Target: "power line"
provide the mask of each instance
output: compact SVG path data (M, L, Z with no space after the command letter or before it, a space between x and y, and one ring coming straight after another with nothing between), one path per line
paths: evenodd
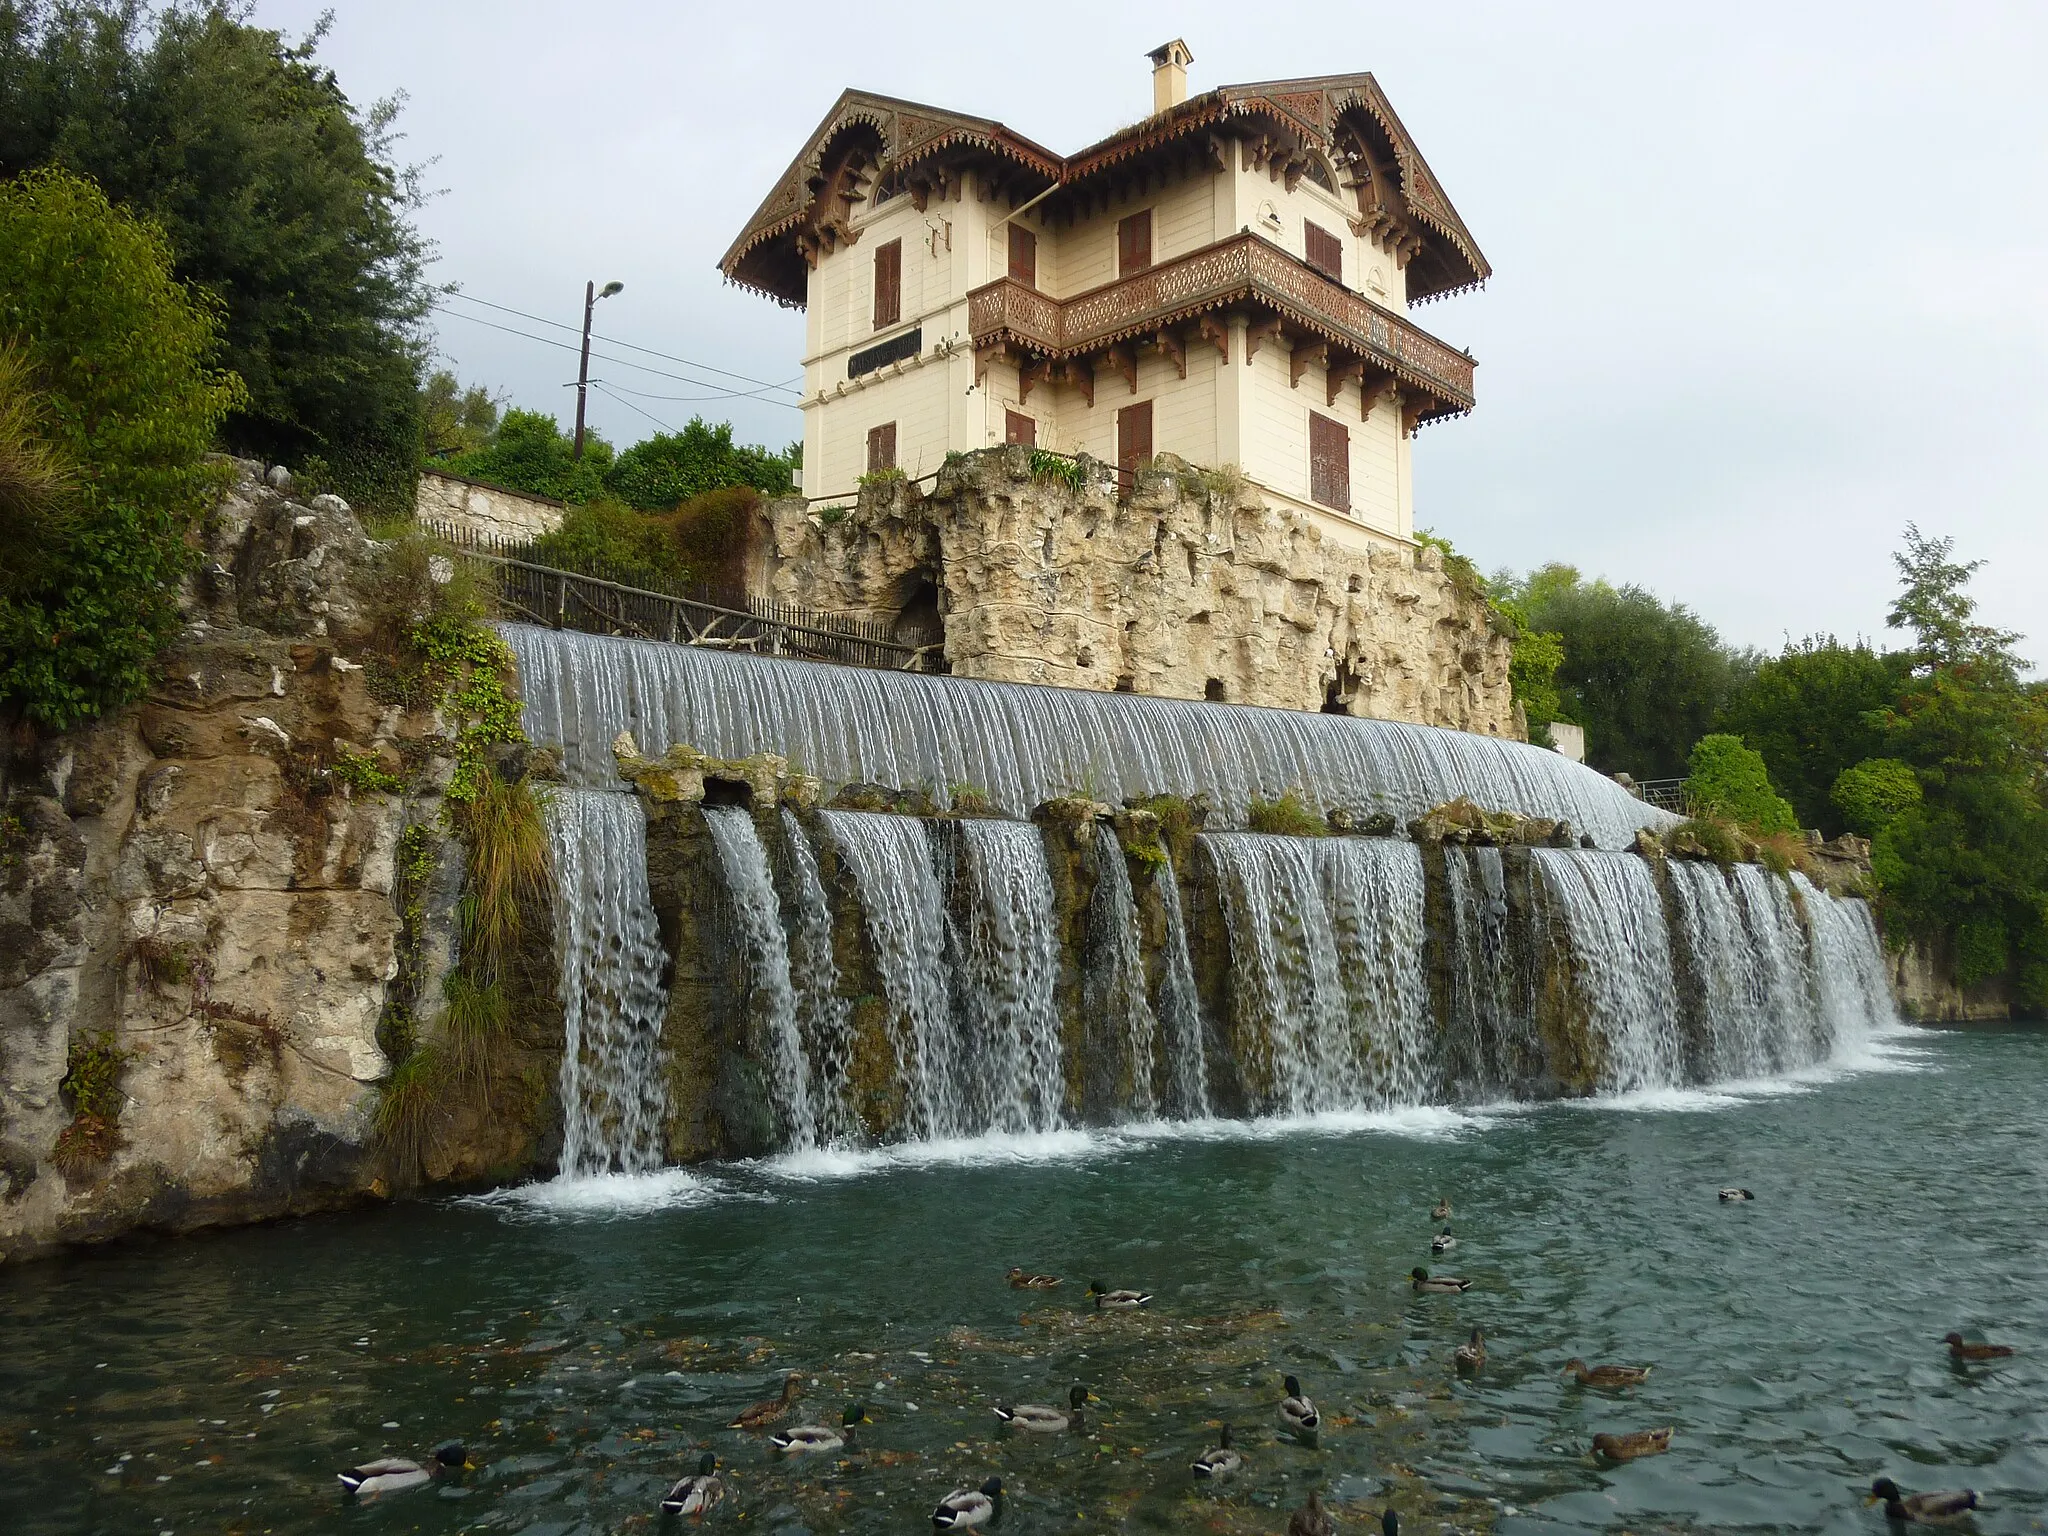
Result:
M604 388L598 381L589 381L590 388L637 412L660 427L666 432L673 433L676 429L644 409Z
M593 339L703 371L735 379L764 388L784 390L794 393L802 393L790 383L771 383L632 343L592 332ZM445 296L490 308L534 322L581 334L578 327L532 314L456 291Z
M756 391L737 391L719 390L707 381L673 373L629 360L592 352L592 358L703 388L711 389L718 392L696 398L707 399L750 399L791 409L800 409L796 402L776 401ZM570 352L580 352L580 346L523 331L459 311L441 309L442 314ZM769 390L784 386L764 385Z

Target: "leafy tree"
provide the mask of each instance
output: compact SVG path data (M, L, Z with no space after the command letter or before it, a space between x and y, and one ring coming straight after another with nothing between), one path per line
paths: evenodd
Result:
M749 487L774 496L790 492L797 455L795 447L776 454L762 447L734 445L730 423L708 424L700 417L692 419L680 433L657 433L621 453L606 478L606 488L613 496L644 510L666 511L699 494L737 486Z
M586 432L584 457L575 459L573 438L563 432L551 414L514 408L505 412L490 442L479 449L443 460L441 466L453 473L511 489L570 502L586 502L604 497L604 477L613 464L612 446L594 433Z
M1923 796L1918 779L1909 764L1890 758L1869 758L1846 769L1836 778L1830 797L1850 831L1872 837L1922 802Z
M76 472L47 438L49 406L35 390L28 358L18 346L0 347L0 596L33 592L67 548L72 537Z
M1642 779L1682 776L1691 745L1710 728L1730 694L1755 666L1751 656L1729 652L1713 629L1681 604L1665 605L1645 589L1585 581L1574 567L1552 564L1511 585L1509 594L1533 631L1559 635L1563 654L1555 675L1560 702L1558 716L1586 727L1590 763L1606 772L1627 771Z
M570 506L557 530L536 541L536 548L549 560L568 568L633 585L663 589L688 580L690 571L666 521L606 498Z
M1967 584L1982 562L1957 562L1950 539L1930 539L1909 524L1904 550L1895 556L1903 586L1886 622L1911 631L1916 642L1907 653L1911 670L1894 705L1878 718L1890 755L1911 765L1923 797L1878 830L1872 862L1888 914L1904 932L1955 941L1959 977L1968 980L2012 970L2035 1006L2048 1005L2048 686L2021 681L2027 665L2013 652L2019 636L1977 623Z
M1762 834L1798 831L1798 820L1791 805L1773 789L1763 757L1734 735L1710 734L1699 739L1689 755L1689 772L1685 784L1686 796L1695 816L1715 816Z
M420 327L432 300L423 272L429 249L408 220L419 199L415 180L393 162L395 101L359 109L314 57L325 23L297 45L244 21L245 6L224 0L0 0L0 176L50 164L93 178L114 201L140 210L164 229L179 279L207 287L222 305L224 361L248 386L222 431L232 448L299 467L312 460L351 498L388 510L409 508L420 445Z
M1562 635L1537 630L1528 617L1510 573L1504 573L1486 586L1489 604L1512 626L1513 640L1510 675L1512 697L1522 705L1532 744L1552 746L1549 726L1566 717L1556 678L1564 658Z
M40 573L0 596L0 700L42 725L64 729L141 692L149 662L175 625L177 582L191 560L184 535L220 488L224 471L204 458L218 426L241 397L239 380L214 366L221 326L218 305L175 279L170 244L159 229L114 206L96 187L62 172L46 169L0 185L0 347L17 350L41 402L19 415L47 445L51 458L76 467L67 538ZM10 511L7 528L18 539L24 531Z
M482 449L490 442L499 425L500 400L481 384L464 388L451 371L435 370L422 387L423 447L427 459L445 458Z
M1853 825L1832 793L1839 775L1884 750L1878 715L1893 703L1910 664L1902 653L1881 654L1862 642L1849 647L1826 635L1787 644L1780 656L1762 662L1751 677L1733 692L1717 723L1717 729L1734 734L1763 755L1772 780L1794 805L1802 825L1833 835Z

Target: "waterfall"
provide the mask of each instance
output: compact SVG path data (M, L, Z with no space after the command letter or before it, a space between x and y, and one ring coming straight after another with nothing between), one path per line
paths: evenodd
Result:
M1157 1014L1165 1029L1171 1075L1170 1111L1180 1119L1207 1119L1210 1115L1205 1030L1176 872L1169 856L1155 880L1164 916L1164 939Z
M903 1097L902 1130L913 1140L960 1135L957 1047L953 1032L945 898L923 823L909 817L853 812L825 812L821 819L861 894L873 962L884 989L898 1087Z
M786 808L781 814L784 843L789 858L794 904L792 974L796 991L796 1012L802 1044L815 1069L812 1102L818 1140L826 1144L842 1144L856 1139L861 1127L849 1097L853 1041L851 1007L840 991L840 974L834 949L832 920L815 853L799 819Z
M1249 1100L1262 1113L1298 1114L1419 1102L1432 1076L1427 1059L1429 1027L1422 944L1423 890L1419 850L1411 843L1386 839L1300 839L1223 832L1199 838L1217 872L1231 943L1231 1003L1238 1064Z
M1568 940L1571 984L1590 1036L1600 1050L1599 1086L1617 1092L1671 1085L1684 1080L1669 932L1651 865L1639 858L1540 848L1531 851L1545 900L1552 906Z
M1098 1036L1093 1054L1098 1073L1117 1085L1117 1106L1139 1120L1153 1118L1158 1106L1154 1084L1157 1019L1149 999L1139 920L1123 849L1113 827L1099 824L1094 833L1096 880L1088 911L1083 998L1084 1027Z
M1502 852L1496 847L1447 847L1442 850L1450 931L1448 936L1449 984L1445 1075L1460 1097L1480 1102L1513 1096L1523 1074L1523 1063L1540 1060L1541 1048L1536 1042L1531 989L1527 972L1528 946L1511 943L1510 914Z
M1882 944L1867 902L1857 899L1834 899L1816 889L1802 875L1790 877L1809 920L1822 1025L1835 1049L1861 1047L1872 1034L1897 1026L1899 1019L1882 958Z
M645 816L636 796L595 790L557 789L545 802L555 877L554 907L565 1037L558 1084L565 1120L560 1172L567 1177L652 1172L662 1164L662 1124L666 1106L660 1069L659 1036L667 1005L661 981L666 962L648 888Z
M1405 819L1462 794L1491 809L1566 819L1606 847L1623 847L1637 828L1674 822L1597 773L1542 748L1447 729L1331 715L851 668L515 625L500 628L519 665L528 736L563 748L568 770L581 784L613 784L610 745L618 731L629 728L644 751L655 754L678 742L726 758L773 750L830 782L872 781L896 786L974 784L1013 816L1087 784L1110 801L1164 793L1209 796L1221 825L1241 823L1249 799L1300 791L1319 812L1338 808Z
M961 1122L964 1129L1022 1132L1054 1130L1060 1124L1065 1090L1059 1019L1054 999L1059 963L1052 887L1040 832L1030 824L977 819L955 823L963 857L957 863L957 877L965 889L953 930L963 1059L968 1071Z
M722 868L748 958L754 1004L770 1096L788 1147L807 1148L817 1144L818 1128L812 1109L809 1068L799 1030L788 943L766 850L749 812L736 807L706 807L703 812Z

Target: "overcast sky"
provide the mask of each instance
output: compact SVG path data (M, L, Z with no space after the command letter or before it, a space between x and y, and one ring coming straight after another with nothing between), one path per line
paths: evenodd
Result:
M1889 555L1909 519L1989 564L1977 581L1986 619L2030 634L2029 656L2048 663L2048 23L2045 4L1532 4L1067 3L1005 8L863 0L675 4L649 0L342 0L323 56L358 103L403 90L403 151L441 191L421 217L440 254L435 275L473 297L574 326L586 277L627 286L599 308L599 333L772 385L797 377L802 318L722 282L714 262L845 85L992 116L1059 151L1071 151L1150 110L1148 48L1179 34L1195 52L1190 87L1353 70L1374 71L1495 268L1487 289L1420 308L1419 322L1479 358L1477 413L1424 431L1417 444L1417 517L1489 569L1557 560L1688 603L1734 641L1776 650L1788 634L1878 635L1894 580ZM683 380L599 361L591 419L618 444L699 412L773 445L801 436L794 408L714 392L755 385L608 347ZM455 302L437 329L443 361L519 404L573 416L574 354L451 316L457 310L541 336L574 337L504 313ZM330 0L259 0L256 20L297 31Z

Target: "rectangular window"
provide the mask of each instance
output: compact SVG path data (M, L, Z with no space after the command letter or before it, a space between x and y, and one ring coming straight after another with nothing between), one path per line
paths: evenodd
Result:
M1036 447L1035 420L1027 415L1005 409L1005 444Z
M1343 256L1341 240L1337 235L1311 222L1304 221L1306 259L1308 264L1340 284L1343 282Z
M1154 453L1153 442L1152 402L1145 401L1119 410L1117 414L1117 449L1120 491L1127 493L1133 488L1135 471L1150 462Z
M1118 274L1120 279L1143 271L1152 265L1152 211L1147 209L1123 218L1118 225Z
M895 468L897 463L897 424L892 421L871 429L867 437L867 472L871 474Z
M1008 275L1012 280L1036 288L1036 270L1037 238L1033 231L1013 223L1008 226Z
M877 246L874 259L874 286L873 327L878 330L899 323L901 315L902 241L898 239Z
M1314 412L1309 412L1310 481L1311 499L1316 503L1348 513L1351 507L1348 429L1338 421Z

